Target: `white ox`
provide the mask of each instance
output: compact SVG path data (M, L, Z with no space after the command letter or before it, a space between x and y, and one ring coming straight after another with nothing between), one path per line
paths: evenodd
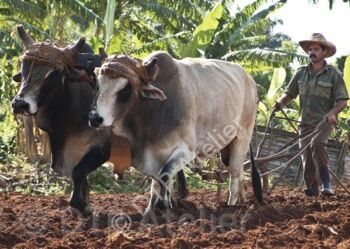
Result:
M152 177L151 197L147 210L157 207L171 208L171 179L182 168L196 158L204 159L210 157L223 150L229 158L228 169L230 176L230 192L228 204L235 206L243 176L243 162L247 154L253 131L255 121L257 97L257 91L255 82L240 65L218 60L195 58L188 58L178 61L165 52L154 52L144 62L125 56L112 56L107 59L98 72L99 93L96 104L96 109L91 112L90 122L98 123L100 127L113 126L113 131L116 135L123 136L131 142L132 165L145 174Z

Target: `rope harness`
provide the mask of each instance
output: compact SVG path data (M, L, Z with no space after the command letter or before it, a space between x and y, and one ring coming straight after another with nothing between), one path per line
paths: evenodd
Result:
M150 81L148 74L143 65L141 60L134 58L132 58L126 55L118 55L120 56L115 56L107 58L101 68L100 72L106 75L110 78L114 79L115 78L122 77L128 79L132 85L138 89L141 83L149 83Z
M24 87L28 86L28 81L32 73L33 67L35 65L46 65L42 71L37 77L40 81L44 80L43 75L48 67L52 67L56 70L67 73L68 78L79 81L83 81L88 82L93 89L97 88L96 87L96 78L93 72L90 74L83 70L75 70L75 64L73 60L73 56L67 48L63 49L58 47L53 44L46 42L39 43L34 43L32 46L25 50L21 58L22 61L30 61L31 63L30 69L26 80L24 83Z
M50 66L56 69L62 70L72 70L74 67L74 63L72 59L72 55L70 54L68 50L59 48L52 44L45 42L35 43L31 47L24 51L24 53L21 57L21 60L26 60L31 61L35 64L42 64Z

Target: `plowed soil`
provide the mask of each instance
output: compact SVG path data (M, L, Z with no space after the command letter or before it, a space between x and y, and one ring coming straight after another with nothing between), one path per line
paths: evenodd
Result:
M0 248L57 248L64 249L75 248L217 248L350 248L350 214L349 195L338 187L336 197L320 198L311 198L305 197L300 189L283 187L278 187L270 196L266 196L266 205L258 207L253 205L252 197L248 195L248 202L234 207L229 207L223 202L225 198L218 202L215 191L203 190L191 190L190 194L185 201L177 201L176 205L171 211L157 212L149 216L145 222L141 215L147 204L148 194L137 194L93 195L91 199L94 215L88 218L83 218L68 207L68 196L30 196L15 194L0 195ZM227 197L227 192L222 196Z

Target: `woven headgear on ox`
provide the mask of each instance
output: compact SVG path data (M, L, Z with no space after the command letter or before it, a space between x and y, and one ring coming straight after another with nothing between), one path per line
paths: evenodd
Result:
M48 64L56 69L63 71L64 69L69 70L74 69L74 63L71 57L71 54L67 50L57 47L54 45L47 42L43 42L41 43L34 43L30 48L26 49L21 57L22 60L28 60L35 64L43 64L47 65Z
M133 86L134 87L139 88L143 82L147 84L151 82L146 71L142 64L142 61L138 59L132 58L126 55L118 55L120 56L115 56L107 58L101 68L100 73L106 75L110 78L116 78L120 77L128 79ZM142 83L140 80L141 77Z

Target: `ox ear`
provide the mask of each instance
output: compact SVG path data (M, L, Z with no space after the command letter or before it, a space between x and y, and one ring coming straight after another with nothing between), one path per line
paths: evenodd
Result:
M155 87L150 84L144 84L146 85L142 86L140 90L139 90L142 97L146 99L156 100L165 101L167 98L163 91L158 88Z
M159 66L157 64L158 58L154 57L152 57L151 60L145 63L144 64L143 66L144 68L147 73L148 77L151 82L155 81L156 77L158 76L159 70Z
M22 76L20 71L19 73L18 73L14 75L13 75L12 79L16 82L21 82Z

